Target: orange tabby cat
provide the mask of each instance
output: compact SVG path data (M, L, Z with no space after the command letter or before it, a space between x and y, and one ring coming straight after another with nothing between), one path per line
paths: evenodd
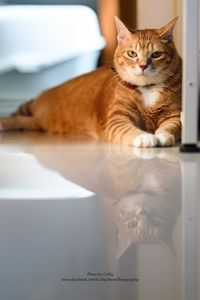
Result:
M180 139L181 124L180 120L181 102L181 59L178 54L173 41L173 31L177 18L160 29L147 29L130 32L116 16L117 37L118 43L114 56L114 68L105 67L71 80L44 92L35 99L21 106L16 113L9 117L0 119L0 130L22 129L39 130L81 137L92 137L101 141L106 142L127 144L136 147L170 146Z

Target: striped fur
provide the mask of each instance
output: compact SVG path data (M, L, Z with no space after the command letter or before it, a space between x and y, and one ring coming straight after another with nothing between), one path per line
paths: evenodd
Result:
M130 32L120 20L116 18L118 44L114 56L115 71L104 67L71 80L44 92L34 100L26 103L15 113L7 118L0 118L0 130L26 129L33 130L41 130L53 133L65 134L71 136L90 138L106 142L126 144L138 147L171 146L180 138L181 125L180 121L181 101L181 59L176 50L172 37L172 33L176 19L160 29L149 29ZM154 58L152 56L160 53L160 57ZM129 57L133 54L136 53L136 57Z

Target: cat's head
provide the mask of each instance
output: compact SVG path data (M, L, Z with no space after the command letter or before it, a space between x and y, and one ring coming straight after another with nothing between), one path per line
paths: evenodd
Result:
M176 24L177 18L172 21L160 29L151 29L137 30L130 32L122 22L116 16L116 25L118 36L117 34L118 45L115 51L114 60L115 68L121 79L124 81L134 85L143 86L153 84L163 83L168 77L174 73L179 61L179 57L173 41L173 30Z
M118 243L116 257L118 260L123 254L132 244L136 245L143 244L160 245L168 250L173 254L176 254L173 245L173 232L174 228L177 218L177 212L172 202L171 207L167 207L161 196L156 194L137 193L123 198L117 205L115 212L115 220L118 230Z

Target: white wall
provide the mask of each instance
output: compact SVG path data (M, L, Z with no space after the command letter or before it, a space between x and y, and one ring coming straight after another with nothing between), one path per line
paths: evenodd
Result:
M178 50L181 55L182 51L182 15L182 1L180 0L150 0L152 1L146 0L137 0L137 27L142 29L143 28L157 28L161 27L166 24L170 21L177 16L179 16L179 18L174 35L175 33L175 40Z

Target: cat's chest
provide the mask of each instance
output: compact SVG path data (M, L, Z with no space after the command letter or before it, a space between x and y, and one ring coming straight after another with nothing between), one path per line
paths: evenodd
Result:
M159 100L160 98L161 100L162 87L153 88L145 87L139 87L137 88L140 93L140 99L145 107L150 108L155 105Z

